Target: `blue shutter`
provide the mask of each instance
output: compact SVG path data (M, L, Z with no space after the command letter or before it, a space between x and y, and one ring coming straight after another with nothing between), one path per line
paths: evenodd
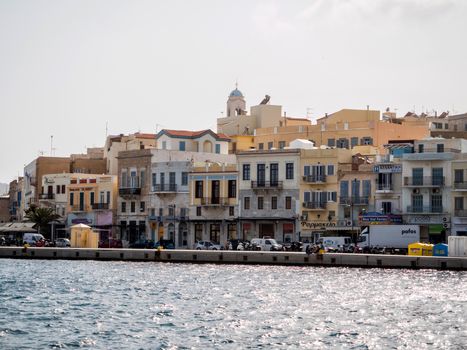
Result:
M345 181L341 181L340 184L340 196L342 197L346 197L346 199L349 195L349 184L347 180Z
M304 202L310 202L310 192L304 192Z
M308 165L309 166L304 166L304 174L305 176L309 176L310 174L310 166Z

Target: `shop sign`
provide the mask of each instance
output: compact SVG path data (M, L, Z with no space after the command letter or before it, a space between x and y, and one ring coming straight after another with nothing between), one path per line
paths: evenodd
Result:
M403 220L401 215L385 214L383 214L375 212L376 213L369 213L362 215L359 216L359 220L361 224L366 225L378 225L402 224Z
M93 190L93 187L79 187L75 188L69 188L69 191L89 191Z
M401 173L402 171L402 165L400 164L382 164L378 165L375 165L373 169L374 173Z
M328 221L301 221L301 228L302 230L306 230L323 229L327 227L336 227L336 222Z

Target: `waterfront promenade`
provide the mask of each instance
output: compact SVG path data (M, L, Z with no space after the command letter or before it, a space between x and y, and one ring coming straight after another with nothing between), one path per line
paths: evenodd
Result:
M418 269L428 269L467 270L467 258L463 257L413 256L397 255L363 254L331 253L309 255L299 252L234 251L176 250L134 249L113 249L101 248L97 249L81 248L46 248L0 247L0 258L33 259L99 260L134 261L185 263L247 264L278 265L305 266L342 267L391 268Z

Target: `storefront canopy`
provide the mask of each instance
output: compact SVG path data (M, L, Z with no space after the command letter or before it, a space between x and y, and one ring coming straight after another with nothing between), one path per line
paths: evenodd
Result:
M20 223L16 222L14 223L10 223L0 224L0 233L20 233L33 232L37 232L37 230L33 227L37 224L29 222Z

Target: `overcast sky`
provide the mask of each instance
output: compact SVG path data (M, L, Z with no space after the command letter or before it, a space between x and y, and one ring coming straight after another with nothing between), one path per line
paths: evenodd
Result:
M220 1L134 1L0 0L0 182L8 182L23 173L23 166L38 156L40 151L50 155L50 138L52 134L57 156L83 152L87 147L104 145L107 122L109 133L155 132L156 128L193 129L215 128L216 120L224 110L227 97L237 81L246 98L248 107L259 103L266 93L271 95L271 104L281 104L289 116L307 116L307 110L316 117L345 108L391 108L402 114L409 110L448 110L458 113L467 112L467 0L398 0Z

